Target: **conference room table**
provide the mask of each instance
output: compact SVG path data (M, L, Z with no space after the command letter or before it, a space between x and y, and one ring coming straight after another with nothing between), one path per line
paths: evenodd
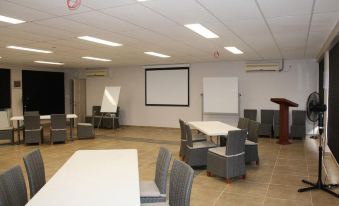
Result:
M220 138L220 136L227 136L228 132L234 130L240 130L239 128L232 126L228 124L217 121L192 121L187 123L194 129L196 129L202 133L207 135L210 136L214 136L218 137L219 140Z
M18 140L18 144L20 144L20 121L22 121L24 120L24 116L14 116L9 119L12 121L17 121L17 126ZM70 139L73 140L73 130L72 132L73 124L73 120L78 117L77 116L76 114L66 114L66 119L70 119ZM49 120L51 119L51 115L40 115L40 120Z
M138 165L138 157L136 149L119 149L115 150L80 150L75 152L70 158L54 175L41 189L25 206L92 206L96 205L105 206L140 206L140 200L139 176Z

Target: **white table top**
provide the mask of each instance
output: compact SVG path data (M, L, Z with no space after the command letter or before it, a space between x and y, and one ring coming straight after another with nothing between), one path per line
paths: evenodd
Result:
M137 150L133 149L124 149L120 150L80 150L74 153L71 157L55 174L37 194L28 202L27 206L91 206L95 205L106 206L140 206L140 200L139 178L138 165L138 159Z
M24 116L14 116L9 119L12 121L24 120ZM42 120L49 120L51 119L51 115L41 115L40 118ZM75 114L67 114L66 117L68 119L73 119L77 118L77 115Z
M188 124L194 129L196 129L205 134L209 136L216 136L227 135L229 131L234 130L239 130L239 128L217 121L193 121Z

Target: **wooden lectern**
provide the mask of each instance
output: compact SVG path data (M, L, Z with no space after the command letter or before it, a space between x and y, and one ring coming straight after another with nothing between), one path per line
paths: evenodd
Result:
M289 107L298 107L298 104L286 99L282 98L271 98L271 101L280 105L279 118L280 123L279 124L279 139L277 143L282 145L291 144L288 139L289 139Z

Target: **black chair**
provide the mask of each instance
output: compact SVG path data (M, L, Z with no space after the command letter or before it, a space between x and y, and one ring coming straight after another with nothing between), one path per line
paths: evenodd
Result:
M303 139L305 138L306 130L306 125L305 127L306 121L306 111L300 110L293 110L292 113L292 119L291 132L290 136L294 138Z
M52 144L55 142L66 142L67 137L66 120L66 114L52 114L51 117L51 125L50 129L51 143Z
M279 119L280 121L279 114L279 110L275 110L274 112L273 121L273 131L274 137L277 137L275 138L279 137Z
M44 163L39 149L37 149L24 156L23 159L26 169L29 182L30 194L31 199L46 183L45 174Z
M22 171L19 165L17 165L1 174L0 175L0 206L23 206L28 202L26 186Z
M43 139L43 129L41 125L40 124L40 116L35 114L36 115L24 115L24 138L25 144L38 143L38 144L42 143Z
M273 122L274 110L261 110L261 122L260 127L258 133L259 136L267 136L272 137L273 126Z
M254 121L257 121L257 110L255 109L244 109L244 118L247 118Z

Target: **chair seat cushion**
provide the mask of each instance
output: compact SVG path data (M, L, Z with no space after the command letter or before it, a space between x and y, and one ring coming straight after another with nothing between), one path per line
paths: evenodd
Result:
M168 202L159 202L157 203L142 203L141 206L170 206Z
M161 194L155 182L153 181L140 181L140 196L143 197L166 197L166 194Z
M226 147L216 147L214 148L210 148L208 151L216 154L222 156L226 156Z
M81 126L92 126L92 124L88 123L79 123L76 125Z
M245 145L257 145L257 143L249 140L246 140Z
M194 142L193 144L193 148L205 148L212 147L216 147L218 146L214 143L209 141L202 141L198 142Z

